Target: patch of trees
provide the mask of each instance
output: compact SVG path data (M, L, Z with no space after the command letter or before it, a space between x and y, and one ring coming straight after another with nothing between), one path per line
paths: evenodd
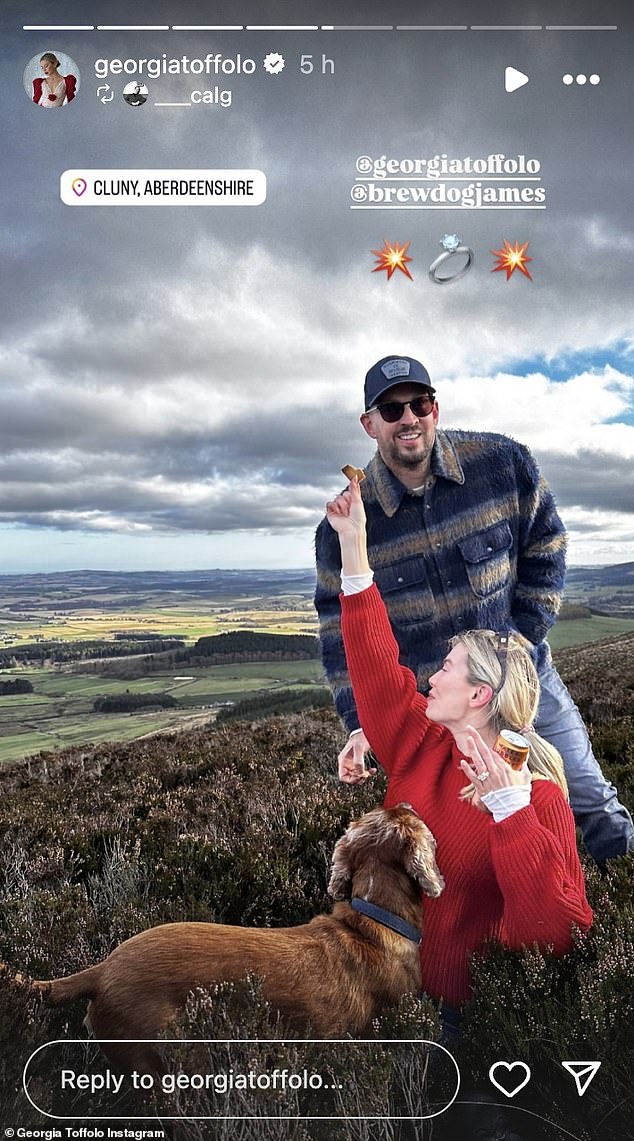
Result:
M592 606L591 611L592 616L598 617L617 618L634 618L634 605L626 605L623 601L620 605L615 603L612 609L600 609ZM628 596L621 596L624 598Z
M155 646L159 643L167 642L171 645L172 643L184 645L184 639L178 635L138 632L140 633L124 632L114 632L114 640L119 642L142 643L146 643Z
M183 638L156 638L152 636L141 641L130 638L126 640L110 641L104 639L94 640L62 641L44 641L19 645L0 652L0 668L11 668L21 663L61 663L135 655L150 652L167 652L183 646Z
M240 662L309 660L319 658L319 639L312 635L285 635L247 630L241 630L199 638L193 647L176 653L174 657L174 663L207 664L228 664Z
M146 708L172 708L178 706L178 701L170 694L132 693L126 692L121 694L107 695L96 699L93 705L93 711L103 713L127 713Z
M558 615L558 621L563 621L577 619L584 619L592 617L592 612L589 606L581 603L571 603L563 602Z
M35 690L32 684L27 678L18 678L11 680L0 680L0 696L23 693L31 693Z
M260 662L311 660L319 658L319 640L313 635L284 635L242 630L199 638L193 647L152 654L125 662L109 662L104 666L92 667L100 675L130 680L165 670Z
M305 690L291 690L267 691L237 702L231 706L221 708L215 722L220 723L237 720L258 720L274 715L297 713L306 709L332 708L332 693L325 687L312 687Z

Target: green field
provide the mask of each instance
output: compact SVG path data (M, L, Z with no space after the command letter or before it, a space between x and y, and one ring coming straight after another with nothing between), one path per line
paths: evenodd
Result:
M81 671L81 664L2 672L2 677L29 676L35 693L0 697L0 763L71 745L112 740L128 741L150 733L212 720L219 706L262 691L324 685L321 663L308 661L236 664L199 669L184 662L168 671L133 679L118 679ZM183 637L189 644L201 636L241 630L283 633L317 634L316 616L309 593L261 595L249 590L235 597L220 593L197 597L162 591L160 596L121 599L117 605L105 592L103 598L80 596L75 607L62 612L43 595L37 608L22 600L18 610L3 609L0 622L0 646L42 640L114 639L115 634L141 633ZM548 636L551 648L558 649L634 630L634 619L594 617L559 621ZM168 693L178 699L178 709L108 714L92 712L96 697L125 693ZM193 675L193 680L176 680L178 675Z
M0 763L19 759L43 751L77 744L113 740L126 741L173 726L190 723L193 716L212 720L219 703L240 701L247 694L263 690L284 689L324 684L321 663L316 660L305 661L234 664L191 671L194 680L176 680L178 675L190 674L186 668L132 680L105 678L92 674L71 673L66 667L1 672L3 678L28 677L34 687L35 693L0 697ZM110 714L97 714L92 711L96 697L127 692L135 693L169 693L178 699L181 708L176 710Z
M553 650L583 643L595 641L602 638L634 631L634 619L593 616L589 618L572 619L559 622L552 628L548 635L548 642Z
M204 636L244 629L283 634L309 634L317 632L317 620L311 600L298 598L294 603L287 598L282 605L274 606L269 598L258 604L253 600L243 600L230 607L207 603L193 606L160 607L146 610L104 612L87 609L60 614L53 611L38 613L11 616L3 613L0 619L0 644L3 648L24 642L56 640L67 641L104 639L113 640L115 634L143 633L149 635L181 637L190 642Z
M104 678L92 672L81 673L81 663L36 669L2 671L2 677L27 676L34 686L35 693L0 697L0 763L75 744L114 740L126 741L171 727L191 725L195 721L213 720L220 704L238 701L257 691L324 684L319 661L284 662L278 662L196 668L184 663L165 672L134 679ZM4 648L25 642L44 641L114 640L115 635L139 634L182 637L190 645L199 637L240 630L286 634L316 634L316 615L309 595L290 592L266 596L248 590L235 597L218 592L212 596L188 597L176 589L174 600L163 592L161 598L147 591L147 601L110 597L106 591L92 599L80 590L75 604L64 612L43 594L32 607L25 598L18 611L4 609L0 618L0 645ZM95 698L123 693L169 693L179 701L178 709L106 714L92 712ZM192 681L176 680L178 675L193 675Z

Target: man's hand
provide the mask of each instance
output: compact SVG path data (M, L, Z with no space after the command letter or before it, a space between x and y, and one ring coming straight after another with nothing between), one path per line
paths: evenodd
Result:
M376 768L367 769L365 763L365 756L370 750L370 745L363 731L359 730L351 734L346 745L338 757L338 770L339 778L343 783L360 784L376 775Z

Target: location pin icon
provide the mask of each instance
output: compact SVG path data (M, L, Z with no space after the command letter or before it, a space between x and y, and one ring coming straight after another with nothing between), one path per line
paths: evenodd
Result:
M73 180L72 185L72 189L76 196L81 197L87 188L87 184L84 178L78 177Z

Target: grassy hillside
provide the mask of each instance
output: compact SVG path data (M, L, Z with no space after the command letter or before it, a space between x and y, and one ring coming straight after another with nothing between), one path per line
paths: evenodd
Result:
M553 650L584 643L593 642L600 639L616 637L623 633L634 633L634 618L592 615L591 617L575 618L558 621L548 634L548 642Z
M192 669L188 666L158 671L144 677L116 679L93 673L70 672L66 669L32 669L3 674L3 677L27 677L35 688L32 694L0 696L0 765L48 749L59 749L79 742L87 746L100 741L130 740L185 722L194 714L203 720L213 721L213 708L223 703L242 701L247 695L293 687L312 688L323 684L321 663L316 660L289 662L236 663L228 665ZM168 693L178 699L179 710L170 712L98 716L93 711L94 700L102 696L127 693Z
M332 711L321 711L116 745L71 749L0 770L0 959L39 978L81 969L108 953L117 942L153 924L183 919L278 926L302 922L329 906L325 890L330 854L348 822L383 798L383 778L359 790L338 784L333 774L343 735ZM587 863L588 889L597 920L591 933L564 961L497 951L477 968L477 994L468 1009L465 1035L453 1050L467 1082L485 1080L493 1058L526 1059L536 1075L523 1109L536 1115L525 1134L518 1117L518 1131L533 1141L626 1141L633 1113L630 1061L634 1037L634 914L631 889L634 857L613 861L606 877ZM634 686L634 636L625 635L608 643L561 652L557 660L590 723L595 748L626 803L634 808L634 739L631 709ZM0 979L0 1042L12 1044L0 1052L0 1124L42 1127L46 1120L27 1103L21 1088L21 1069L30 1052L53 1038L82 1036L83 1005L56 1010L41 1007L7 977ZM253 988L210 996L191 1007L189 1028L193 1038L283 1036ZM414 1135L374 1123L369 1133L354 1123L306 1123L282 1133L244 1126L243 1141L282 1137L297 1141L408 1139ZM432 1004L413 999L377 1026L378 1038L437 1038L438 1020ZM559 1064L564 1059L602 1059L602 1071L581 1100ZM383 1089L388 1063L379 1049L371 1062L366 1059L353 1079ZM55 1112L56 1099L41 1071L30 1089L37 1102ZM113 1110L98 1094L93 1101L94 1118ZM183 1126L183 1141L217 1136ZM200 1097L193 1094L181 1103L200 1113ZM543 1124L543 1120L564 1122L568 1133ZM121 1115L135 1113L129 1102L120 1102Z

